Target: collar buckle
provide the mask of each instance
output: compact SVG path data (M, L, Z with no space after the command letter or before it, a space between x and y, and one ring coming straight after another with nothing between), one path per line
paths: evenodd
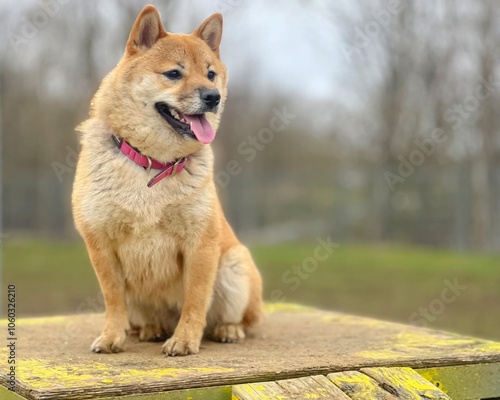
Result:
M173 175L177 174L177 169L179 164L184 161L185 158L184 157L179 159L173 164L173 166L172 170L171 175Z
M118 148L119 149L121 149L121 147L123 143L123 139L120 138L113 134L112 137L113 140L115 144Z
M152 161L151 157L147 156L145 156L148 162L148 166L146 167L144 167L147 172L150 172L152 167Z

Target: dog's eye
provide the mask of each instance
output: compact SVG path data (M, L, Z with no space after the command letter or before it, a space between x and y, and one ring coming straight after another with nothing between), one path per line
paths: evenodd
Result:
M215 79L216 73L213 71L209 71L207 75L207 78L212 81Z
M182 74L179 70L175 69L174 69L163 73L163 75L172 80L177 80L182 78Z

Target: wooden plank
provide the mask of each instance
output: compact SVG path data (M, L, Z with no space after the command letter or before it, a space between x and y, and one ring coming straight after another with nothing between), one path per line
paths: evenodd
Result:
M395 367L391 368L362 368L361 372L376 380L382 388L394 394L397 398L407 400L421 400L425 398L436 400L441 399L451 399L448 396L412 369L407 367L402 367L398 368Z
M237 385L233 387L232 400L273 400L275 399L282 400L294 399L294 397L290 397L276 382L264 382L260 383L256 383Z
M136 338L128 338L124 353L107 355L89 353L89 345L100 332L103 322L103 315L82 315L18 320L16 328L18 334L16 366L17 393L31 400L64 400L162 393L170 391L284 379L358 369L363 367L396 366L426 367L500 362L500 343L432 330L305 308L278 304L274 305L259 333L238 344L226 344L204 341L199 354L186 357L167 358L162 354L161 343L139 343ZM0 385L7 386L7 363L0 363ZM0 350L0 358L7 359L9 349L4 345Z
M317 375L313 376L304 378L307 382L310 380L314 380L310 384L311 387L315 387L319 393L325 393L332 396L331 398L340 400L349 398L329 380L325 376L321 375Z
M349 397L344 394L341 390L331 383L328 379L321 375L315 375L317 376L306 377L286 380L282 380L275 382L282 388L294 399L319 399L323 398L337 400L349 400Z
M366 375L358 371L346 371L342 372L338 372L327 375L327 378L337 386L344 393L354 400L363 400L367 399L376 400L394 400L398 398L389 392L389 391L382 389L378 382Z
M481 399L492 398L500 398L500 363L492 363L490 364L461 365L453 366L428 368L415 370L422 376L455 400Z
M130 395L115 397L102 397L98 400L232 400L232 386L226 386L224 387L205 388L195 389L179 390L166 392L147 394Z
M307 385L303 383L297 378L294 379L282 380L276 382L290 397L295 399L299 397L300 395L304 393L309 389Z

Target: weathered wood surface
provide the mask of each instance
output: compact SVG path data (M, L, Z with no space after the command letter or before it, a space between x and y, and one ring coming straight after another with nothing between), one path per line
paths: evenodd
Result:
M443 400L449 400L449 397L412 369L407 367L403 368L386 368L362 368L361 372L369 376L378 382L379 386L385 390L396 396L396 398L408 400L420 400L424 399Z
M266 383L264 387L261 383L238 385L233 387L233 400L291 399L296 400L324 398L334 400L380 400L384 399L409 400L421 400L425 399L434 400L447 400L451 398L434 386L411 368L405 367L363 368L364 372L352 371L345 373L328 374L329 380L321 375L311 377L297 378Z
M358 371L344 371L330 374L326 376L347 395L353 400L363 400L367 399L376 400L397 400L396 396L388 391L380 387L379 383L370 377Z
M277 384L285 390L293 399L314 398L318 399L323 398L337 400L349 400L349 397L347 396L326 378L321 375L316 375L314 376L277 381Z
M317 399L344 400L350 400L350 397L346 395L324 376L320 375L317 375L308 377L280 380L273 382L246 384L237 385L233 387L232 400L265 400L269 399L290 400Z
M139 343L134 339L129 340L124 353L108 355L91 353L88 346L100 332L103 322L103 315L86 315L18 320L16 392L29 399L84 399L146 393L274 380L352 370L364 367L397 366L425 367L477 363L500 362L500 343L370 319L285 305L269 306L269 315L259 334L239 344L223 344L204 341L199 354L186 357L168 358L161 354L161 343ZM0 383L5 386L8 363L0 363ZM1 346L0 357L6 359L8 348Z
M263 400L272 400L276 399L283 400L287 400L291 399L284 389L279 386L276 382L261 382L263 383L248 384L244 384L233 387L232 398L235 400L252 400L256 399Z

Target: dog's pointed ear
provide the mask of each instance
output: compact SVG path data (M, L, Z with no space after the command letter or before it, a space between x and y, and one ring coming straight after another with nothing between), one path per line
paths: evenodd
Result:
M206 19L193 33L196 37L197 36L206 42L211 49L219 56L219 48L222 36L223 21L221 13L215 13Z
M150 48L161 38L167 35L167 33L164 29L157 9L151 5L147 5L142 9L135 22L130 33L126 48L126 53L132 55Z

